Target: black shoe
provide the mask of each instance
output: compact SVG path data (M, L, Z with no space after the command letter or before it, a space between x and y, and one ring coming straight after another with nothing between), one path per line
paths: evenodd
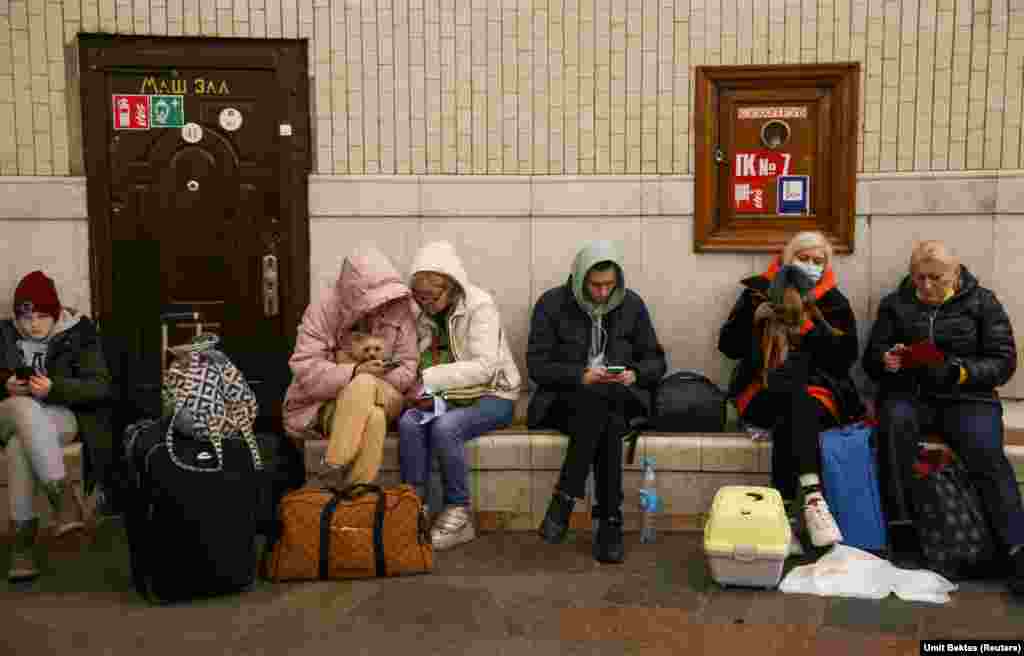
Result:
M557 490L551 500L544 519L538 530L538 532L545 541L551 544L557 544L563 541L568 530L569 520L575 504L575 499Z
M596 561L606 563L622 563L624 559L624 548L622 519L618 517L599 519L598 527L594 537L593 546L593 555Z
M1011 570L1010 577L1008 581L1008 587L1015 595L1024 596L1024 547L1020 547L1011 558Z

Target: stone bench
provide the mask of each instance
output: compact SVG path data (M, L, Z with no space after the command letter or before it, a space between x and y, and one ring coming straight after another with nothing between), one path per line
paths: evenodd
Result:
M664 512L658 521L663 530L700 530L715 493L722 485L738 484L769 485L772 443L752 441L746 433L720 433L696 434L645 432L638 441L634 465L625 464L623 481L625 525L628 531L638 529L640 518L637 502L641 479L640 459L644 456L655 456L659 491L664 501ZM473 506L481 529L534 530L543 517L567 449L568 438L560 433L516 426L486 434L467 444L467 460L470 466L469 483ZM385 440L383 462L379 479L385 486L399 483L398 436L391 432ZM1024 443L1024 438L1006 446L1006 450L1024 492ZM307 472L316 471L326 448L326 440L308 440L304 449ZM588 485L587 498L576 507L572 521L574 528L590 527L589 513L593 500L592 488ZM440 507L441 476L435 461L429 498L433 508ZM936 448L941 446L940 440L932 438L927 443Z
M745 433L720 433L698 434L645 432L638 440L634 465L625 464L624 483L626 528L632 530L639 528L638 493L641 481L640 458L646 455L656 458L659 490L664 500L664 513L658 518L662 530L700 530L715 491L724 484L769 484L771 442L753 442ZM541 521L565 455L568 439L556 431L530 430L518 425L486 434L467 444L467 459L470 465L469 486L479 526L482 530L533 530ZM398 435L390 432L385 441L383 462L379 481L386 486L399 483ZM1024 489L1024 429L1008 428L1006 452L1016 472L1018 482ZM0 452L0 531L8 532L7 471L6 456ZM317 471L327 440L306 440L303 451L308 472ZM74 480L80 478L81 444L72 444L64 449L67 470ZM589 513L593 500L589 484L587 496L574 513L571 524L577 528L590 527ZM441 479L435 463L431 487L431 505L436 508L440 506ZM40 492L35 500L46 524L49 510L44 496ZM933 437L927 441L937 447L941 441Z

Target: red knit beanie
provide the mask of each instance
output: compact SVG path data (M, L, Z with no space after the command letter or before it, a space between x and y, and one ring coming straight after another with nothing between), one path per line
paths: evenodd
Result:
M62 307L53 281L41 271L37 270L26 275L17 286L14 296L14 311L16 318L34 312L47 314L53 317L55 321L59 320Z

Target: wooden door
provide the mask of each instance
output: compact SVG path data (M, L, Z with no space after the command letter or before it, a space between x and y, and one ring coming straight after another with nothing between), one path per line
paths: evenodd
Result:
M290 376L287 364L302 311L309 301L307 178L309 167L309 130L305 42L81 36L84 120L91 235L93 239L93 297L96 310L127 343L120 366L137 389L153 391L159 382L161 314L197 311L205 327L221 336L223 348L244 373L260 401L261 417L277 425L281 401ZM186 342L194 327L189 321L171 324L170 344Z
M829 189L829 163L832 158L832 144L829 134L829 97L823 89L792 89L786 90L742 89L722 93L719 126L728 174L719 177L719 198L726 200L721 207L724 221L744 230L756 230L759 225L781 223L790 231L816 229L818 215L829 216L832 210ZM790 215L779 213L777 180L782 176L807 176L810 196L806 212ZM778 129L785 136L777 142L766 140L766 130ZM754 193L764 207L756 207Z

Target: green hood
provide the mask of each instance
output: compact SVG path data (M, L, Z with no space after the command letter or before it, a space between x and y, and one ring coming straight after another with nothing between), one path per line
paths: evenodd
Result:
M589 243L578 252L574 260L571 275L571 283L574 296L577 302L586 313L593 318L598 318L607 314L622 304L625 296L625 283L621 257L614 243L609 241L595 241ZM584 285L587 273L596 264L605 261L611 261L616 264L617 282L616 287L606 303L599 305L592 300Z

